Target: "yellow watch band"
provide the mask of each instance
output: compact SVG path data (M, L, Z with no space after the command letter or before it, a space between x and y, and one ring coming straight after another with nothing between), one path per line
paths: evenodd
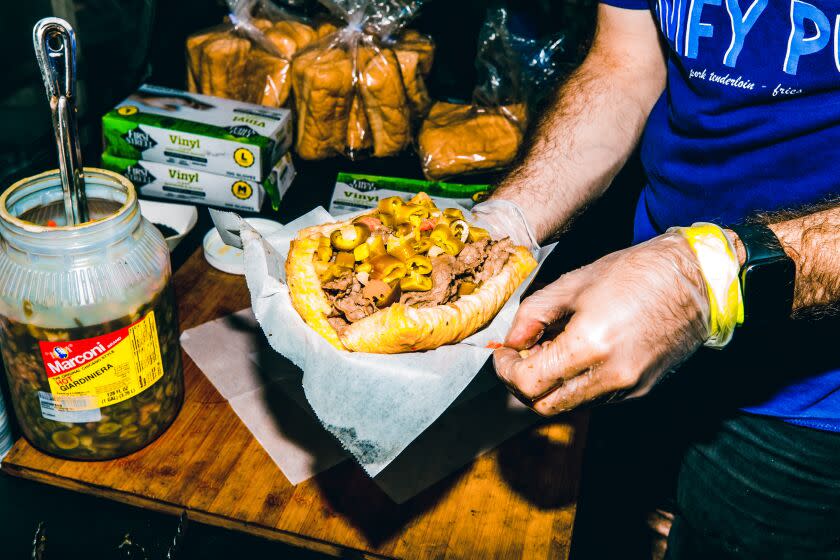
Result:
M734 333L735 327L744 322L744 308L739 276L739 263L734 249L729 239L720 227L710 223L698 222L689 227L672 228L668 231L677 231L685 238L697 257L707 289L710 313L709 322L709 337L705 345L712 348L722 348L728 344Z

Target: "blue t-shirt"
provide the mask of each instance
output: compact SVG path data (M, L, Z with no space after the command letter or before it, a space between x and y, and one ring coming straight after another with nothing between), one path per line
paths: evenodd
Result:
M799 0L601 0L606 4L629 9L651 9L669 49L667 88L653 109L642 139L641 154L648 181L636 209L635 238L638 243L671 227L704 220L724 225L738 222L754 212L798 207L840 194L840 2L825 0L806 2ZM792 382L747 411L784 418L793 423L840 432L840 352L825 347L839 357L806 376L791 373Z

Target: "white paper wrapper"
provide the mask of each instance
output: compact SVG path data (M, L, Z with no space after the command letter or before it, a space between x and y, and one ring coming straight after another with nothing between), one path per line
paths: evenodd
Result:
M245 253L245 274L251 296L254 313L272 347L303 370L303 388L310 405L322 423L359 462L370 476L378 474L449 407L479 371L493 351L487 345L504 340L522 295L536 272L524 282L492 322L484 329L458 344L445 346L431 351L391 355L343 352L336 349L308 326L294 309L286 286L284 265L290 242L301 228L337 220L320 207L285 226L281 231L264 238L233 213L210 211L224 241L230 244L238 243L233 234L238 230ZM540 266L555 246L540 249L537 259Z
M270 347L252 311L249 308L183 331L181 338L182 347L225 399L293 486L308 479L350 457L333 435L324 429L305 397L299 368ZM513 397L497 379L488 362L448 409L373 480L395 503L403 503L527 427L539 422L538 416Z

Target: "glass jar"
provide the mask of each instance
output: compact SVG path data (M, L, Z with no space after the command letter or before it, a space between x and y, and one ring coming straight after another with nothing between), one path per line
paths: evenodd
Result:
M141 216L135 189L127 179L109 171L85 167L85 184L91 220L81 225L65 226L62 187L57 169L14 183L0 198L0 342L15 411L25 437L39 450L68 459L101 460L122 456L138 450L157 438L175 419L183 401L183 382L175 301L170 283L171 268L167 246L159 231Z

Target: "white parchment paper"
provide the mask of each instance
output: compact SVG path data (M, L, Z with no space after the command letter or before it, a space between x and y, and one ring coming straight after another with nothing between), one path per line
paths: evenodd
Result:
M181 345L229 404L290 482L295 485L351 457L334 436L325 430L310 407L303 392L300 369L270 347L252 311L247 309L197 326L182 333ZM520 431L539 421L539 417L514 398L495 377L489 362L448 409L373 480L395 503L402 503Z
M358 461L369 475L375 476L387 466L447 409L475 376L491 354L490 344L503 341L518 306L519 300L536 272L523 283L496 317L488 326L459 344L445 346L431 351L390 355L345 352L337 350L305 324L292 305L285 281L284 265L290 242L302 228L336 220L320 206L287 225L281 230L265 238L234 214L210 210L224 240L230 244L242 243L245 253L245 275L251 295L253 311L272 348L290 360L303 371L303 388L308 401L321 422ZM537 258L540 266L555 246L540 248Z

